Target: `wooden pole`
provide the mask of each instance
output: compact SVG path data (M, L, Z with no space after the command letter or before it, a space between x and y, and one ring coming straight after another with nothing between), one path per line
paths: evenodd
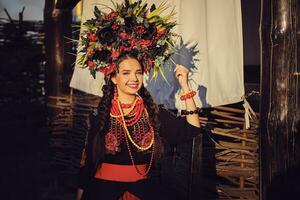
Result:
M261 0L261 18L260 29L261 51L261 91L260 122L261 172L261 199L277 199L279 193L284 193L288 183L287 179L289 170L299 165L299 153L295 150L300 147L299 140L295 140L299 132L299 95L298 80L294 74L297 69L297 59L296 20L297 13L296 10L296 0Z
M45 0L44 15L45 38L46 56L46 96L60 96L69 92L68 81L64 75L64 72L71 68L71 56L67 53L71 51L71 44L66 41L65 37L71 38L72 8L69 4L71 2L68 0L57 0L59 1L51 0Z

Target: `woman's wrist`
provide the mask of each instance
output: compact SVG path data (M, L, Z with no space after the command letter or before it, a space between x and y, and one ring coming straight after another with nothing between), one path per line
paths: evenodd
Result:
M196 92L192 90L188 90L187 92L183 92L180 96L180 100L185 101L188 99L189 99L193 98L196 94Z
M181 87L182 92L185 93L189 92L191 90L189 86L190 85L185 85Z

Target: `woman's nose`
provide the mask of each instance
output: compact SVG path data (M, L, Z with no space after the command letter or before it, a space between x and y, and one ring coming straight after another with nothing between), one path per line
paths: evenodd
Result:
M132 75L131 73L131 80L134 81L138 81L138 79L137 74L133 73Z

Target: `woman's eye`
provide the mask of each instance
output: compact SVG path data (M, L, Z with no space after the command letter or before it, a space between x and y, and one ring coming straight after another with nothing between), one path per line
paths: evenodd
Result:
M136 72L136 74L140 75L144 74L143 73L139 71L140 72Z

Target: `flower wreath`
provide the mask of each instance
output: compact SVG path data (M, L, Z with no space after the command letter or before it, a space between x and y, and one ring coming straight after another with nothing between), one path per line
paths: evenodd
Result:
M85 68L88 67L91 74L94 78L97 71L104 73L105 76L115 72L117 64L118 58L124 54L129 53L134 54L141 63L146 74L153 68L154 70L153 77L156 77L160 72L164 77L161 65L175 52L174 43L174 36L178 36L170 30L177 24L173 19L175 14L174 9L166 16L160 16L168 7L164 1L157 8L154 4L148 9L147 3L140 0L136 1L130 0L126 0L121 4L117 4L112 1L114 9L106 6L112 11L108 13L100 11L96 5L94 11L95 18L90 19L83 23L83 30L80 35L79 48L80 46L78 64Z

